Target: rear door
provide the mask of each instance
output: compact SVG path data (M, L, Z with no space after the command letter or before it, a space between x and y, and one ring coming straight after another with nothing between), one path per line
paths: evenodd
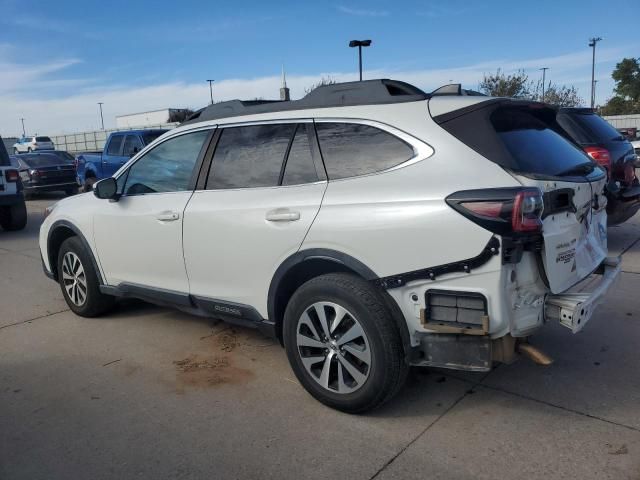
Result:
M274 273L281 262L298 250L319 209L326 186L326 180L318 153L312 122L288 123L239 126L220 128L211 166L200 190L195 192L185 211L184 232L184 256L190 283L190 291L195 296L252 306L266 318L267 291Z

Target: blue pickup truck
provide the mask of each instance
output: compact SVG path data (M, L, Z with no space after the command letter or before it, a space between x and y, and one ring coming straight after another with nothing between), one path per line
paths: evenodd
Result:
M77 178L78 184L84 187L84 191L91 191L95 182L111 176L133 156L168 130L154 129L152 130L135 130L114 132L109 136L102 152L88 152L76 156Z

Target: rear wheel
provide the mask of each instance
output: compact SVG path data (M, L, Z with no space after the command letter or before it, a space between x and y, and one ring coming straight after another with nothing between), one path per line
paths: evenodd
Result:
M32 153L32 148L30 147L27 149L28 153Z
M15 155L19 154L19 150L18 149L14 147L14 154L17 154Z
M284 343L291 366L298 379L308 392L321 402L333 408L351 413L360 413L376 408L392 398L404 383L409 368L405 361L400 334L392 317L378 293L369 283L356 276L342 273L324 275L308 281L294 293L286 309L284 320Z
M101 315L110 309L115 301L114 297L102 294L99 289L98 277L88 252L78 237L70 237L63 242L59 250L57 266L58 278L65 301L73 312L84 317L93 317Z
M25 228L27 223L27 212L25 202L20 203L15 205L0 207L0 225L4 230L11 231L21 230Z
M97 181L95 177L86 177L85 180L83 188L84 192L91 192L93 189L93 187L96 182Z

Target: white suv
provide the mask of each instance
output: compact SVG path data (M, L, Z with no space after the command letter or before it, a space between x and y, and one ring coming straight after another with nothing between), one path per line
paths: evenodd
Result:
M607 259L605 173L563 135L555 123L555 112L541 104L467 95L456 86L429 94L401 81L376 80L319 87L297 102L224 102L202 109L185 124L154 141L111 177L96 184L95 192L62 200L49 210L39 236L46 274L58 281L69 307L80 316L97 316L107 311L116 297L136 297L256 328L281 339L299 382L318 400L343 411L362 412L382 404L400 388L410 365L488 371L496 361L511 362L518 346L548 320L557 320L575 332L582 328L620 269L617 259ZM594 272L603 274L598 287L590 293L562 293Z
M29 137L24 137L20 139L13 145L13 149L15 154L22 153L30 153L34 151L43 150L53 150L55 146L50 137L44 136L33 136Z

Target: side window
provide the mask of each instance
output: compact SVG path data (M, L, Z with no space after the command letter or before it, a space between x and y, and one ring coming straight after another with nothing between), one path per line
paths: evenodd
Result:
M406 161L414 156L413 147L391 134L371 126L359 124L337 123L328 123L318 122L316 126L320 147L327 171L330 180L345 178L377 172L393 167Z
M290 149L285 168L282 185L295 185L308 183L312 183L318 181L318 177L311 152L308 130L312 130L311 126L307 126L307 124L299 124L296 133L295 137Z
M107 150L107 155L114 156L120 156L121 147L123 140L123 135L113 135L110 140Z
M177 136L158 145L135 162L123 176L127 175L124 191L125 195L171 192L188 190L193 171L201 150L209 132L205 130Z
M295 124L243 126L242 127L230 127L223 129L215 151L212 164L207 181L207 189L222 189L278 186L280 174L285 154L295 128Z
M124 142L123 151L122 156L131 156L140 151L143 147L142 141L140 139L137 135L127 135Z

